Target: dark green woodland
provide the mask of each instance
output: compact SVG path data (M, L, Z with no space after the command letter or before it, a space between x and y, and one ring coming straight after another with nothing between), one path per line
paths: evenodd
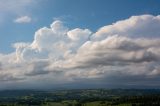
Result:
M160 90L158 89L145 89L147 90L139 89L74 89L72 90L50 90L46 91L28 90L8 90L0 91L0 106L160 106Z

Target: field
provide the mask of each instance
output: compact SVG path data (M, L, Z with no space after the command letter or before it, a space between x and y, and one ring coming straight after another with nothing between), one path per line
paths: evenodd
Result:
M153 89L148 90L130 89L75 89L71 90L54 90L47 91L27 90L10 90L0 91L0 106L160 106L160 90Z

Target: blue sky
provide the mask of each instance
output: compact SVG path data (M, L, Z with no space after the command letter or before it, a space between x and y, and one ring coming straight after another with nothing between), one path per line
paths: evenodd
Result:
M0 0L0 59L0 89L41 89L64 88L123 88L160 88L160 30L160 1L156 0Z
M53 20L58 19L62 20L69 28L81 27L82 28L88 28L92 30L92 31L96 31L98 28L102 26L111 24L119 20L125 19L130 17L131 16L135 15L148 14L157 15L160 13L160 9L159 7L160 1L154 0L140 0L142 1L136 0L103 0L99 1L95 0L78 0L80 1L74 0L38 0L40 1L23 2L25 3L18 7L20 8L14 8L13 6L12 10L8 10L8 8L4 8L2 11L1 17L2 22L0 24L0 38L1 36L0 43L0 52L3 53L8 53L14 50L11 46L13 43L18 42L24 41L27 42L31 42L33 39L35 31L41 27L45 26L49 26L49 25ZM32 22L26 23L20 24L12 21L21 16L28 16L32 18ZM3 2L8 2L11 0L5 1L1 0L1 5L8 6ZM16 5L15 1L12 5ZM21 9L22 11L17 10L15 9Z

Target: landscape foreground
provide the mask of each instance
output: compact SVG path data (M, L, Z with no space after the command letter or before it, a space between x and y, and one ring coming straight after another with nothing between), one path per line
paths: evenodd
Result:
M49 90L45 91L29 90L6 90L0 91L0 106L160 106L160 90L158 89L110 89L74 89L72 90Z

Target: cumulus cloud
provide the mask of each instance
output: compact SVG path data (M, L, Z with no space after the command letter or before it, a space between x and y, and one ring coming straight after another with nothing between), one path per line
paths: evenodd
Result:
M105 26L101 28L96 32L92 32L91 30L78 28L70 29L65 26L62 21L57 20L52 23L49 27L44 27L35 32L34 40L31 43L23 42L13 44L14 49L15 47L15 52L8 54L0 54L0 70L3 81L15 79L15 82L31 85L35 84L35 85L43 87L44 83L48 85L54 84L53 86L59 84L62 86L66 84L75 85L83 84L85 81L85 84L91 84L92 86L99 85L103 87L106 85L121 87L120 85L123 85L123 87L136 86L153 86L147 82L155 83L154 87L160 87L160 85L156 82L160 80L159 76L160 74L160 39L159 34L160 20L159 16L147 15L143 15L139 16L133 16L127 19L119 21L110 25ZM43 83L38 82L42 81Z
M97 40L101 40L107 37L107 36L118 35L132 37L148 37L150 38L159 37L160 33L158 30L158 27L160 27L160 16L158 15L159 16L146 15L143 15L139 16L133 16L128 19L119 21L112 24L113 25L108 25L101 28L97 31L93 37L93 39Z
M23 17L19 17L13 21L16 23L30 23L32 19L30 18L32 17L26 16L21 16Z
M83 29L85 30L77 28L75 29L74 29L68 32L68 36L71 40L76 41L81 40L79 41L84 40L86 41L88 39L89 41L89 36L91 33L91 31L87 29Z

